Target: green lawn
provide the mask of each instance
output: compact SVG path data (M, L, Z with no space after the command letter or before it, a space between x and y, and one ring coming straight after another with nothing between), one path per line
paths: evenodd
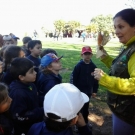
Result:
M78 62L81 58L80 56L81 50L81 49L84 45L72 43L59 42L45 41L47 42L42 42L43 46L43 50L45 48L52 48L56 50L59 56L63 55L63 58L61 59L63 70L59 73L61 74L63 78L63 82L69 82L70 75L74 67ZM105 47L105 48L109 54L113 57L117 56L118 52L119 54L120 47L121 45L116 42L110 41ZM93 51L93 55L94 54L92 58L93 62L95 63L97 67L102 69L107 73L108 73L108 69L105 66L100 60L95 57L96 43L94 41L90 43L90 45ZM100 86L99 89L98 95L101 96L103 100L106 95L105 88L104 88Z
M85 45L79 44L62 42L56 41L57 42L51 41L46 41L42 42L43 46L43 50L45 48L51 48L56 50L59 56L63 55L63 58L61 59L63 70L59 73L62 75L63 81L64 82L69 82L70 75L74 67L78 62L81 58L80 54L81 52L81 48ZM108 53L109 54L113 57L117 56L118 52L119 54L120 47L121 45L117 43L119 42L114 41L110 41L105 47ZM102 69L107 73L108 73L108 69L105 66L100 60L95 57L96 43L97 42L93 41L89 43L93 51L93 55L94 54L92 58L93 62L95 63L97 67ZM105 88L101 87L99 87L99 90L98 95L101 96L101 99L105 99L103 98L107 96L106 95Z

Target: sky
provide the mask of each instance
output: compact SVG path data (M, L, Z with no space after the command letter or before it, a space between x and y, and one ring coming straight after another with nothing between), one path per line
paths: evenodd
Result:
M19 35L26 32L33 31L39 29L43 26L45 25L49 28L53 28L53 21L61 19L67 21L71 20L75 20L79 21L84 25L88 25L90 22L91 18L97 15L103 14L104 15L110 14L114 15L119 11L125 8L126 8L125 3L126 0L0 0L0 6L1 4L0 11L0 19L1 17L0 24L0 31L1 35L8 34L11 32L15 34L15 35L19 34Z

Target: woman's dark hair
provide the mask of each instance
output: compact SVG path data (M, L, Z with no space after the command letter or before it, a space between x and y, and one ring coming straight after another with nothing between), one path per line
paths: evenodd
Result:
M3 84L5 83L0 83L0 104L4 101L7 96L8 92L8 88L7 85Z
M132 27L135 26L135 10L131 8L127 9L125 9L117 13L113 18L114 20L116 17L120 17Z
M57 57L57 53L54 49L48 48L44 50L43 50L40 55L41 58L47 54L50 53L54 53Z
M17 46L13 46L11 45L9 46L5 49L3 57L5 65L5 68L4 70L5 72L13 59L14 58L19 57L20 52L23 51L21 47Z
M56 120L62 118L56 115L51 113L47 113L48 118L46 117L45 121L47 129L54 132L60 132L64 130L68 127L69 127L72 121L73 120L71 120L64 122L58 122L54 120Z
M19 75L21 75L25 76L29 69L33 67L34 65L32 61L26 58L15 58L11 63L10 72L14 79L18 80L19 79Z

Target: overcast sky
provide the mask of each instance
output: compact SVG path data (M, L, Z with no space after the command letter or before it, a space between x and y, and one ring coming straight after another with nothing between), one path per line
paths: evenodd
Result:
M1 4L0 11L0 33L3 34L7 34L11 32L16 33L31 31L40 27L44 24L48 25L48 27L52 25L54 20L62 19L65 20L75 20L79 21L83 24L85 25L89 24L91 18L94 16L101 14L110 14L114 15L115 14L126 7L124 5L126 0L0 0L0 6Z

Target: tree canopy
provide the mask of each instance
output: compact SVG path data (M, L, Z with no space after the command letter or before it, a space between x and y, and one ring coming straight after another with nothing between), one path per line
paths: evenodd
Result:
M54 22L55 30L56 28L59 32L64 30L64 29L66 22L63 20L57 20Z
M97 32L106 32L110 33L113 32L113 23L112 19L113 21L113 16L112 15L102 16L104 15L99 15L95 17L91 19L90 27L92 23L93 24L92 27L91 27L91 31L93 31L93 29L92 28L94 24L94 27L98 27L96 28L94 28L94 31L97 30Z
M78 29L81 33L84 29L85 30L89 33L92 33L90 32L95 33L99 32L108 33L114 33L113 22L113 16L111 15L105 15L107 16L102 15L98 15L98 16L93 17L90 22L90 24L86 26L82 25L79 21L71 20L72 21L67 21L67 22L63 20L58 20L54 21L54 24L53 22L55 30L59 31L60 33L61 31L65 33L66 32L68 32L74 34ZM41 28L44 32L44 33L48 33L48 30L45 26Z

